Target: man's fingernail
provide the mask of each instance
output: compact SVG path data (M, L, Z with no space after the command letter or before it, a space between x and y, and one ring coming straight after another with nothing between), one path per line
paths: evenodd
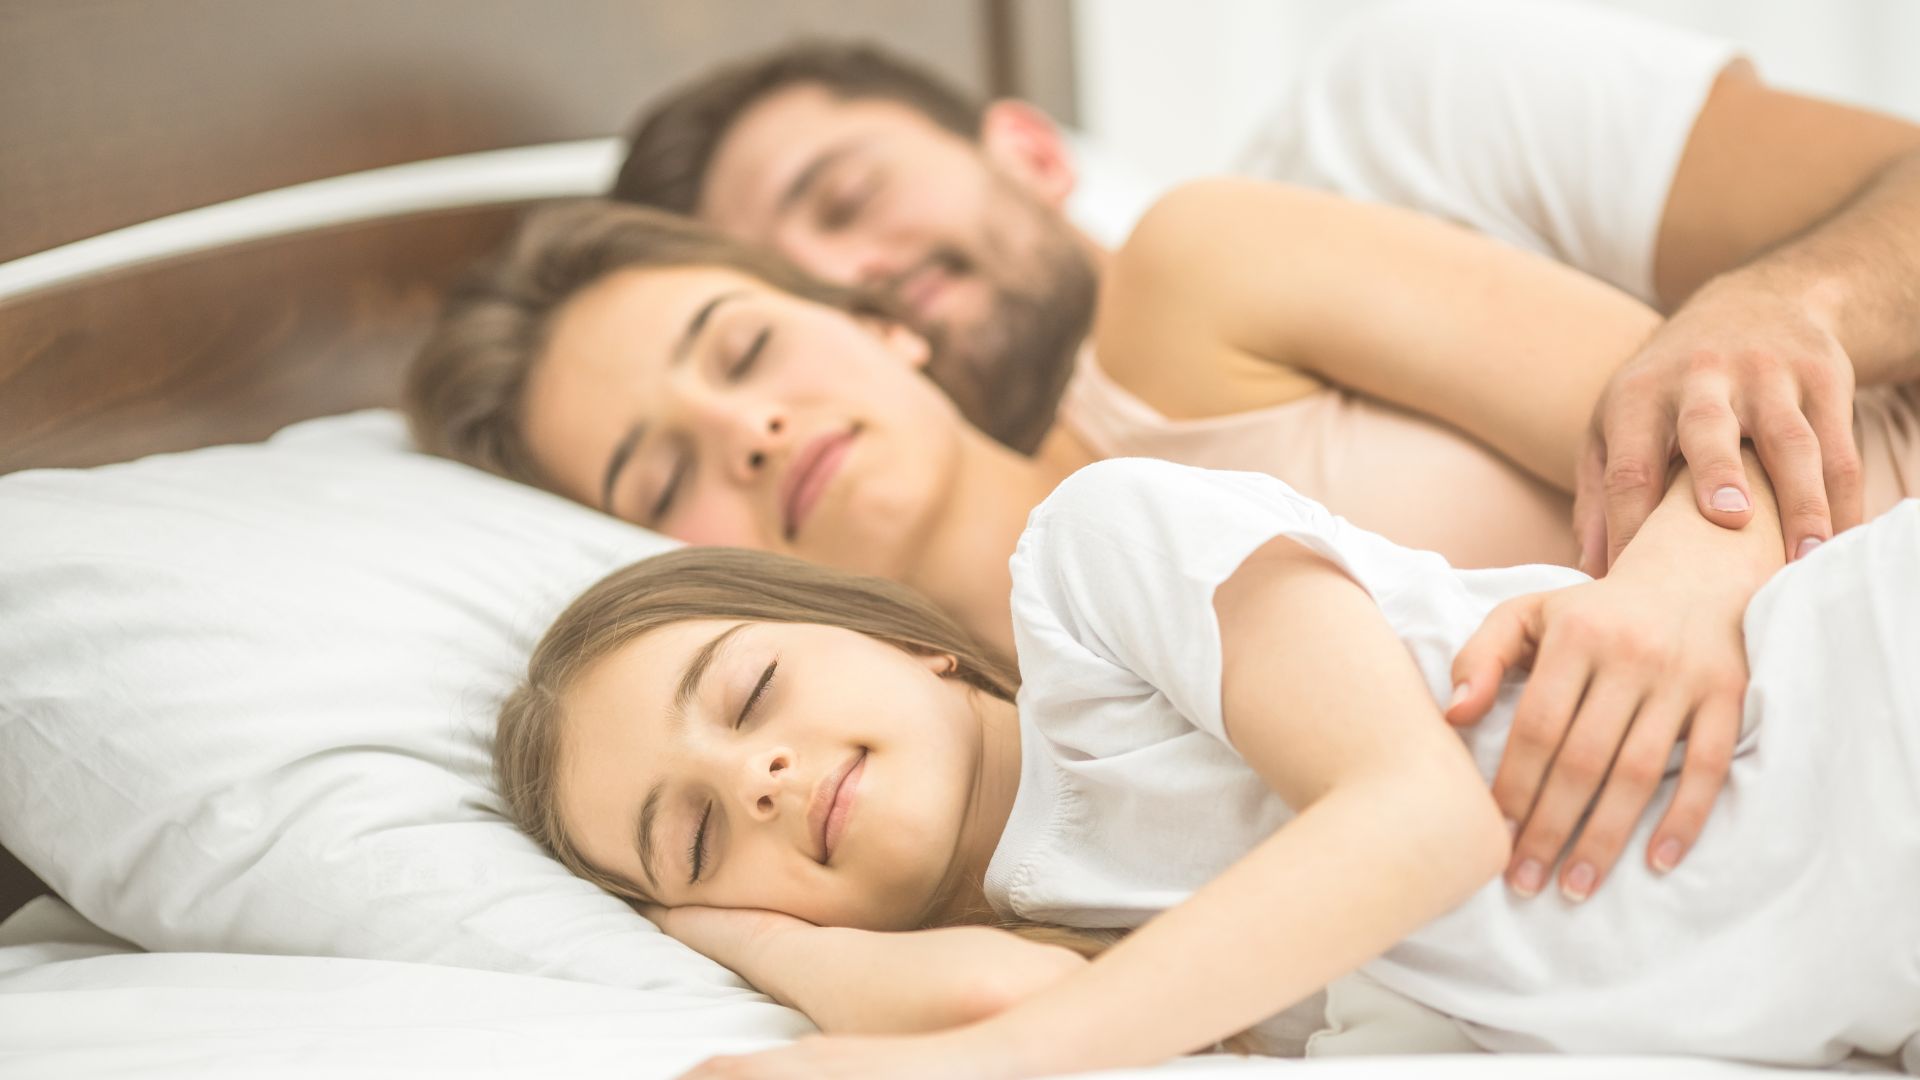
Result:
M1726 486L1718 489L1712 494L1711 503L1714 510L1725 512L1740 512L1750 509L1750 504L1746 495L1736 487Z
M1819 538L1810 536L1803 539L1796 550L1796 559L1803 559L1824 542Z
M1592 892L1597 876L1595 869L1589 864L1583 862L1572 867L1562 880L1561 888L1564 896L1569 900L1576 903L1583 902Z
M1679 840L1672 838L1667 838L1658 843L1654 851L1653 862L1655 869L1662 873L1670 871L1677 865L1682 853L1682 846Z
M1463 681L1456 684L1453 688L1452 693L1446 708L1448 712L1460 704L1468 697L1470 691L1470 682Z
M1534 859L1526 859L1519 866L1515 872L1512 882L1513 887L1522 897L1529 898L1536 896L1544 884L1545 870L1541 863Z

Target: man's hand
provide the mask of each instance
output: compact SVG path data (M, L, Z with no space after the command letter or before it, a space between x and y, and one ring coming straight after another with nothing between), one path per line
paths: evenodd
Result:
M1446 718L1457 726L1477 722L1493 704L1507 670L1531 666L1534 672L1521 694L1492 794L1510 822L1520 823L1506 879L1517 892L1529 897L1539 892L1584 812L1593 807L1560 877L1562 893L1579 902L1599 887L1631 837L1665 774L1673 747L1684 734L1689 742L1678 788L1648 848L1648 864L1661 873L1671 869L1695 843L1725 780L1740 729L1747 673L1741 623L1747 593L1714 580L1714 575L1639 577L1625 570L1604 580L1511 599L1495 608L1457 656L1452 674L1458 690Z
M1753 498L1740 457L1741 439L1751 440L1778 496L1785 556L1795 560L1837 532L1858 523L1864 514L1860 462L1852 433L1854 366L1834 335L1802 305L1770 292L1745 275L1711 282L1612 376L1597 405L1578 476L1574 515L1582 552L1581 569L1596 577L1604 575L1662 498L1673 452L1683 455L1692 473L1696 502L1703 517L1724 527L1741 528L1750 520Z

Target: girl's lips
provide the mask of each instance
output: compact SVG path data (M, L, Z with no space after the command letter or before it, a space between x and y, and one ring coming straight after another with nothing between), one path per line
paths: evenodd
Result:
M822 863L828 863L838 845L852 811L859 781L863 773L867 752L862 750L849 768L844 767L840 772L841 777L830 798L820 826Z
M858 425L846 431L820 436L807 445L793 461L783 484L784 531L787 540L793 540L813 507L843 462L848 448L859 431Z

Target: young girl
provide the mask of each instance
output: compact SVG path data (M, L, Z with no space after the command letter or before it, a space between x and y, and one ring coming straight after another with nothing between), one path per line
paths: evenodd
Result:
M591 203L552 209L531 219L501 263L456 295L410 376L411 415L422 446L566 495L692 543L758 547L903 582L925 593L985 644L1012 651L1007 562L1030 511L1073 469L1102 457L1144 456L1272 474L1361 526L1467 567L1574 561L1569 492L1588 422L1606 379L1658 323L1655 314L1625 295L1549 261L1403 211L1270 184L1212 180L1174 192L1152 209L1104 274L1094 346L1061 404L1061 420L1034 459L1014 454L975 429L927 377L938 350L867 297L824 285L702 226L634 208ZM1518 890L1537 891L1598 790L1607 795L1565 861L1560 881L1579 892L1602 882L1651 792L1607 773L1616 751L1665 757L1678 733L1738 718L1737 639L1643 665L1644 681L1694 695L1661 715L1610 717L1596 730L1573 711L1522 711L1520 749L1494 789L1507 815L1523 823L1510 878ZM1854 411L1869 515L1920 489L1920 383L1862 388ZM1687 851L1705 823L1724 760L1694 761L1651 850ZM1573 635L1549 635L1549 665L1610 673L1624 660ZM1622 614L1646 635L1691 615L1651 590L1649 604ZM1601 766L1583 777L1549 764L1564 732ZM1711 573L1724 538L1706 533L1683 573Z
M1662 881L1635 865L1583 907L1487 887L1505 860L1510 837L1485 788L1522 683L1504 684L1490 719L1461 740L1435 718L1474 627L1524 621L1567 595L1615 587L1554 566L1466 572L1353 527L1270 477L1124 459L1082 469L1036 509L1013 557L1013 610L1021 676L1016 707L1007 673L934 608L898 587L760 553L691 549L648 561L603 580L560 617L501 716L498 772L513 811L529 832L579 873L656 911L665 926L836 1034L712 1068L714 1075L1020 1076L1156 1062L1256 1026L1353 969L1454 1018L1487 1049L1689 1053L1801 1066L1902 1050L1920 1025L1920 685L1920 503L1910 502L1771 579L1744 614L1752 681L1741 748L1721 811L1688 862ZM995 918L1135 931L1085 965L967 924ZM1781 558L1772 530L1760 528L1733 576L1763 577ZM1647 527L1713 528L1689 513Z

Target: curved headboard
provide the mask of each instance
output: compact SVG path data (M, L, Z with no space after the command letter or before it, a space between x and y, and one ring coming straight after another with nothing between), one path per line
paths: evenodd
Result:
M1023 92L1071 119L1069 5L993 0L938 4L912 0L405 0L172 0L11 0L0 8L0 292L0 473L31 467L93 465L157 452L261 438L293 420L395 401L405 360L423 335L444 287L468 264L497 245L532 201L598 191L620 152L612 142L650 96L716 61L806 34L874 38L981 92ZM0 850L0 918L43 887Z

